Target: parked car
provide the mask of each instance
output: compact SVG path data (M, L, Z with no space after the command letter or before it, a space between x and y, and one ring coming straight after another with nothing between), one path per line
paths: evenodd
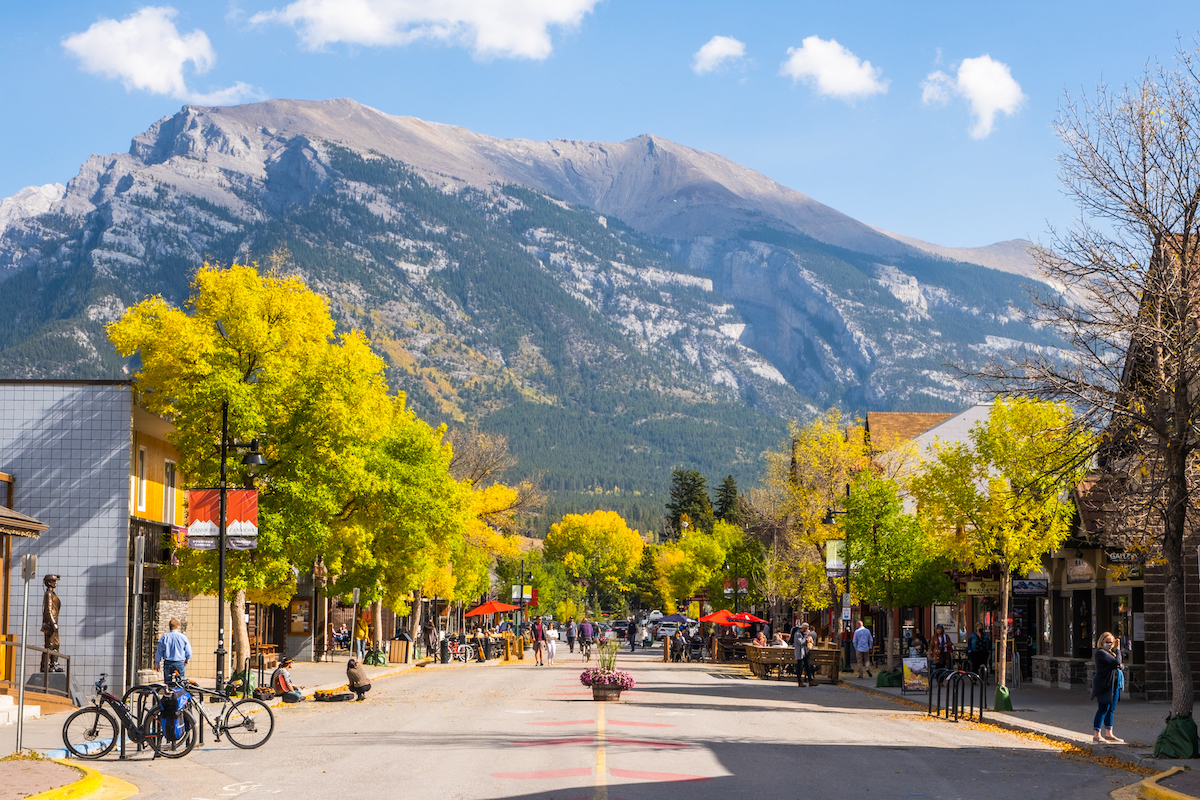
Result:
M652 623L662 618L665 615L659 610L652 610L648 616L648 620Z
M624 639L627 635L628 627L630 623L626 620L621 620L613 623L613 630L615 635L619 638Z
M655 641L672 636L679 627L680 623L671 621L672 622L663 622L657 625L653 633L653 637Z

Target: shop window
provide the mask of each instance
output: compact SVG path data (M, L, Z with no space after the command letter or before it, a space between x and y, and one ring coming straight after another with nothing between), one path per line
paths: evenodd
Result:
M138 451L137 470L137 498L136 505L137 511L142 512L146 511L146 499L147 495L146 482L146 458L147 454L145 448L139 447Z

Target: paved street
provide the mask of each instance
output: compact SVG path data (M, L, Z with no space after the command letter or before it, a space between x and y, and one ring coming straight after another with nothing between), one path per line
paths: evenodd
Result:
M1112 790L1142 777L1087 761L1070 760L1028 738L930 720L914 710L845 687L798 688L793 684L749 680L742 671L709 665L663 665L654 652L622 657L618 665L633 671L639 686L619 704L597 704L578 682L579 656L560 658L558 666L538 668L527 662L502 666L426 667L380 681L366 703L308 704L277 709L276 735L261 751L242 751L210 744L181 761L102 762L103 769L140 785L143 798L223 800L287 797L473 798L624 798L839 798L888 797L971 798L1106 798Z

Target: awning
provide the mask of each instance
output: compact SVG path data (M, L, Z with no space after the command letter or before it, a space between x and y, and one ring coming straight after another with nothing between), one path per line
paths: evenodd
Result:
M8 508L0 507L0 535L13 535L34 538L38 538L39 534L47 530L49 526L34 518Z

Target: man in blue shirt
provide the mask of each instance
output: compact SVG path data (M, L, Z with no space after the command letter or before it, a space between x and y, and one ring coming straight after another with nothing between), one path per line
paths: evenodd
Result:
M872 677L868 661L871 648L873 644L873 637L870 630L866 628L860 618L857 623L857 627L853 635L852 642L857 653L858 671L858 677L862 679L864 669L867 677Z
M160 669L160 663L164 673L164 679L170 681L177 672L181 681L185 674L185 668L192 655L192 649L188 638L179 630L180 624L177 619L170 619L169 624L169 631L159 639L154 658L154 669Z

